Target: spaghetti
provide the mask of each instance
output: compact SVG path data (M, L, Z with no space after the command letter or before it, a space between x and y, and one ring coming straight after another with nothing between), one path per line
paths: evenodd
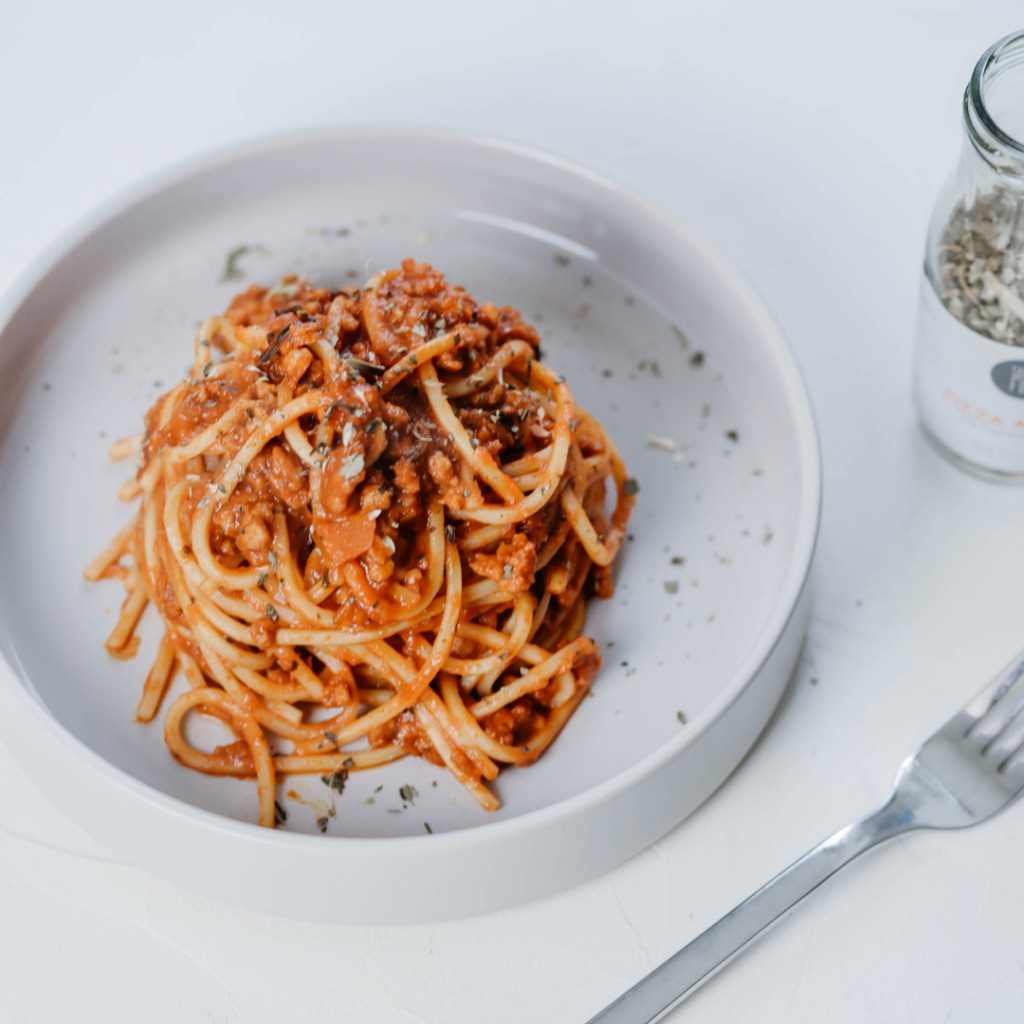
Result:
M407 260L397 269L375 274L363 288L316 289L291 274L273 289L252 286L198 329L192 372L149 409L143 434L111 446L112 459L138 454L139 472L119 492L127 501L141 496L141 508L85 570L86 579L121 578L128 593L106 647L113 656L131 656L141 615L152 602L166 630L144 686L136 718L152 721L177 668L191 685L167 710L163 735L173 756L195 771L257 780L260 825L275 825L275 779L282 774L317 773L329 778L415 754L448 768L486 810L499 805L486 785L504 764L528 766L551 744L586 694L602 660L595 643L582 634L587 597L612 595L611 564L622 541L637 488L600 425L575 404L566 381L539 361L538 333L514 309L478 302L426 265ZM182 725L191 710L219 718L237 738L207 753L188 743ZM604 511L609 478L618 492L610 516Z

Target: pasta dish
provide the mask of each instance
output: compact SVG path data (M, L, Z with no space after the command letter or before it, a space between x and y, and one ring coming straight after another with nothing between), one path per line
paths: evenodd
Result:
M406 260L400 268L376 274L361 288L321 289L291 274L271 289L253 285L198 328L192 371L148 410L144 433L111 446L114 459L137 455L139 471L119 491L124 500L141 499L139 510L84 572L88 580L120 578L128 593L106 647L115 657L135 654L140 616L152 602L165 632L142 689L137 719L153 720L178 669L190 685L167 709L163 736L180 763L204 773L257 780L260 825L274 827L277 777L316 772L328 780L414 754L447 768L486 810L499 806L488 785L502 765L529 766L547 749L584 698L602 661L596 644L583 634L586 601L612 594L611 566L623 539L637 488L600 424L576 405L566 380L539 361L539 334L513 309L476 301L429 266ZM186 722L191 711L220 718L236 740L207 752L188 742Z

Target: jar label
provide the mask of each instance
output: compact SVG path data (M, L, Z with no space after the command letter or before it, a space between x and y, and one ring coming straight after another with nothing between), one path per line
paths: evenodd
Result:
M992 341L971 330L944 307L927 277L922 275L915 351L914 390L919 413L927 429L952 452L979 466L1003 473L1024 473L1024 349Z

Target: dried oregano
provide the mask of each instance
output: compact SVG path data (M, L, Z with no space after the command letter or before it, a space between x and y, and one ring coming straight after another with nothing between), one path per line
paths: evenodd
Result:
M1024 348L1024 194L1001 186L975 197L969 208L963 200L954 208L941 237L938 254L939 295L946 309L973 330L991 340Z

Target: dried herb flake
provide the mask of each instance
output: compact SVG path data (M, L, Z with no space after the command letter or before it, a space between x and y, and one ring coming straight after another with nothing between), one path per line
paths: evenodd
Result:
M689 348L689 341L685 333L675 324L670 324L670 328L679 341L684 351Z
M277 352L281 344L289 334L291 325L287 324L276 336L274 340L260 356L257 361L257 366L261 366L265 365L271 361Z
M343 360L349 368L355 370L360 373L366 373L375 375L379 375L384 373L387 368L352 356L346 356Z
M339 795L344 793L348 772L344 770L335 769L330 775L326 775L321 777L322 782Z

